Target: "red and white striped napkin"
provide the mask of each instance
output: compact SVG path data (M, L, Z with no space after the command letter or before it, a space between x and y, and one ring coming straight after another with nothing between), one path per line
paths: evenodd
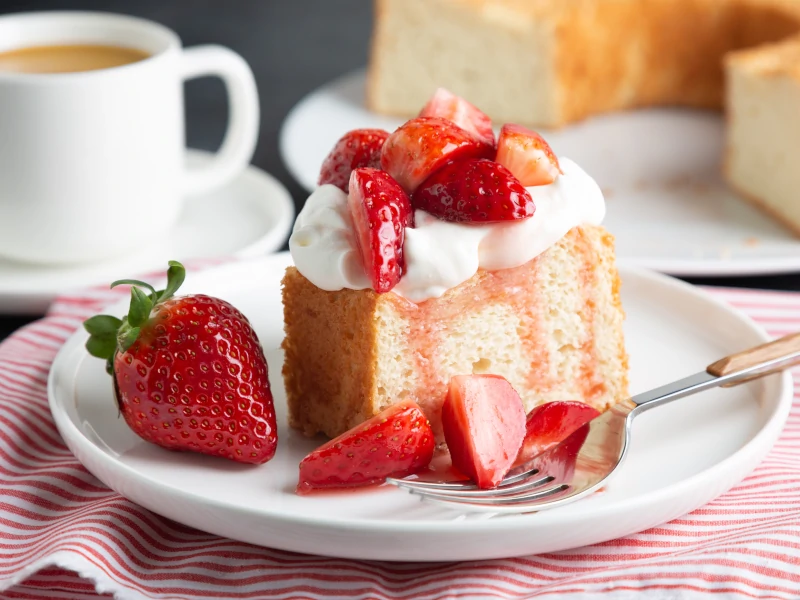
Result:
M483 562L416 564L362 562L301 555L251 546L189 529L148 512L107 489L78 463L62 442L50 416L46 400L46 376L59 346L83 320L117 297L114 291L93 290L58 300L46 318L19 331L0 346L0 598L86 599L109 593L120 599L389 598L553 598L574 595L621 599L649 592L648 596L673 599L718 597L786 599L800 597L800 399L796 402L780 440L761 466L743 483L705 507L661 527L600 545L552 554ZM714 288L711 293L742 309L776 337L800 329L800 294Z

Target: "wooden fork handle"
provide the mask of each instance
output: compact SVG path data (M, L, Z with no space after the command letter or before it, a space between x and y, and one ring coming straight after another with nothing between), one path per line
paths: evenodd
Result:
M751 367L795 353L800 353L800 333L794 333L775 340L723 358L713 363L707 367L707 372L718 377L722 376ZM781 371L794 364L800 364L800 355L789 364L782 364L771 370L765 371L751 377L737 381L733 385L773 373Z

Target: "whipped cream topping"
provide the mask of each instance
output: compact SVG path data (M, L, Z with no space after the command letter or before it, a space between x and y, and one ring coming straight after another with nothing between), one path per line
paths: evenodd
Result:
M529 187L536 209L532 217L519 221L479 225L445 222L419 209L415 213L415 228L406 228L404 247L406 271L399 283L392 291L416 303L441 296L448 290L471 278L479 269L496 270L518 267L534 258L556 243L573 227L585 224L599 225L605 216L605 203L601 190L594 180L575 163L565 158L560 158L561 175L550 185ZM334 291L346 288L357 290L370 288L371 284L362 264L347 203L347 194L333 185L323 185L311 194L298 217L288 244L296 267L308 280L323 290Z

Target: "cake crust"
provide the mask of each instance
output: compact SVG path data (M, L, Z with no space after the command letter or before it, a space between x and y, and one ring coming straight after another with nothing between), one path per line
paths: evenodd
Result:
M370 290L321 291L291 266L283 279L286 336L283 345L285 360L283 369L291 426L310 436L321 432L333 438L391 405L408 398L418 402L440 438L440 411L449 378L456 374L493 373L505 376L522 396L526 411L545 401L573 399L583 401L601 410L627 398L627 355L624 348L619 278L614 264L613 237L601 227L578 226L548 251L521 267L492 272L481 271L440 298L416 304L394 294L377 294Z

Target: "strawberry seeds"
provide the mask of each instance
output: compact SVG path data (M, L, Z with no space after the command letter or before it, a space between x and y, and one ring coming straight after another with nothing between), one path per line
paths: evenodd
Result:
M318 184L332 184L349 193L348 204L355 230L360 256L373 288L378 294L391 291L405 272L403 256L404 229L413 226L413 210L423 210L440 219L467 225L518 221L532 217L536 207L526 186L548 185L561 173L556 155L540 134L517 125L504 125L496 141L489 117L460 97L440 87L418 115L391 133L376 129L361 129L348 132L339 140L323 163Z

